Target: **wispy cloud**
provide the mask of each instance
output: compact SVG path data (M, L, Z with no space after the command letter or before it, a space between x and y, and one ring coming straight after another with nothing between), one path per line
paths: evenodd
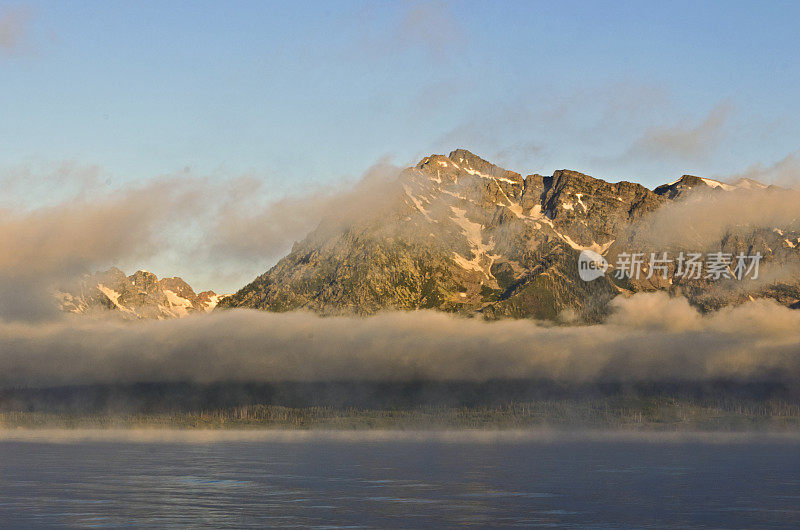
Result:
M59 283L71 280L83 273L123 260L152 258L170 239L169 227L180 227L208 199L206 187L178 179L162 179L114 193L70 198L57 204L31 209L0 209L0 244L4 250L0 255L0 318L35 319L53 316L52 293Z
M399 8L387 27L378 23L373 8L368 7L358 13L358 26L363 29L357 44L357 52L361 58L366 54L378 55L383 59L390 57L397 57L398 53L412 50L421 51L430 59L436 62L447 61L464 43L464 32L451 2L444 1L422 2L408 0L397 5Z
M726 130L733 108L729 102L719 104L712 109L700 123L682 122L669 126L655 126L648 129L633 145L623 157L640 159L647 158L669 159L686 163L705 159L717 149L725 138Z
M460 42L463 37L462 29L458 23L450 2L439 1L437 2L409 2L405 4L406 8L396 32L397 39L408 46L420 45L425 47L429 53L438 59L446 59L448 55Z
M11 53L18 51L26 44L29 36L31 19L31 13L29 9L17 7L0 10L0 52Z
M433 145L444 149L457 146L475 149L517 171L529 172L533 171L546 172L566 167L587 171L594 168L575 166L599 161L598 153L615 149L615 142L627 137L631 130L641 129L644 124L655 122L669 107L669 96L662 88L646 84L626 84L610 83L577 88L546 85L531 87L520 94L473 108L469 119L460 123L439 138ZM502 139L513 136L519 140L510 144ZM607 156L600 161L607 162Z
M727 176L727 179L732 181L741 178L747 178L765 183L769 183L784 186L797 186L800 182L800 148L771 165L767 166L763 164L754 164L742 172Z
M750 191L739 190L723 193L697 194L686 199L666 204L648 215L631 228L636 231L636 239L643 242L642 247L671 248L677 245L684 245L702 250L713 244L718 244L728 234L754 230L759 228L770 230L777 227L785 229L800 229L800 190L766 189Z
M206 240L209 249L215 256L229 256L263 263L264 259L275 259L289 250L293 242L302 239L324 219L329 223L349 222L353 216L362 216L383 210L394 197L391 192L399 186L395 182L400 169L383 160L369 168L357 182L344 188L320 187L271 201L262 199L267 193L261 193L263 184L250 179L241 180L230 183L221 195Z

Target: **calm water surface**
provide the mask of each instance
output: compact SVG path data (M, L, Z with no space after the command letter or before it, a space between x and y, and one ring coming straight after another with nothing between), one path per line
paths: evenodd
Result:
M800 443L789 441L714 443L691 441L584 440L522 440L482 442L443 440L389 440L374 441L330 440L223 442L218 443L89 441L63 443L0 441L0 527L73 526L304 526L402 527L472 525L493 526L658 527L800 527Z

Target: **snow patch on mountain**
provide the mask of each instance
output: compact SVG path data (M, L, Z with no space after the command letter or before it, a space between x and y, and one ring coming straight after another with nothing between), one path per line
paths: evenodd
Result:
M121 307L118 300L121 295L117 292L105 286L101 283L97 283L97 289L101 291L117 308Z
M713 188L720 188L724 190L729 191L736 188L734 186L728 185L713 179L705 178L700 179L707 185Z
M499 256L488 253L494 249L494 243L490 240L488 244L483 242L483 226L478 223L470 221L466 216L466 210L455 207L451 207L451 211L456 215L451 219L460 227L464 236L465 236L473 254L475 256L472 260L468 260L456 252L454 252L456 262L463 268L481 272L491 277L490 269L494 261Z

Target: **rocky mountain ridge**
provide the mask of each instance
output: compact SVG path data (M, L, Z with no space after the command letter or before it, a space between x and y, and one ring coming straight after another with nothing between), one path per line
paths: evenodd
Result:
M157 275L141 269L128 277L118 268L112 268L106 271L84 276L75 286L58 291L56 295L61 309L67 312L79 314L109 314L126 319L152 319L181 318L192 314L205 313L214 309L223 297L212 291L197 293L182 278L176 277L158 279Z
M765 187L748 179L732 184L686 175L653 191L633 182L612 183L574 171L560 170L550 176L518 174L495 165L461 148L447 155L430 155L406 170L384 190L379 211L366 210L355 219L325 221L271 269L222 302L219 307L248 307L274 311L305 309L325 314L371 314L384 309L436 309L488 318L521 317L556 319L579 317L591 321L601 317L609 300L621 293L660 289L686 294L692 302L704 308L718 307L746 296L739 291L723 292L705 281L667 282L653 276L640 281L607 275L588 283L578 277L577 257L582 250L591 250L607 258L612 263L630 239L631 230L648 214L695 193L719 193ZM799 234L788 229L785 235L764 231L719 242L723 248L763 251L770 260L777 249L796 258ZM800 299L798 285L767 286L756 296L771 296L788 305Z

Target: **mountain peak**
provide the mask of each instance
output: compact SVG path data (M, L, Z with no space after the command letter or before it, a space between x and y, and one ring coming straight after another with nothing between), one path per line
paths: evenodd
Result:
M651 190L629 183L612 184L577 172L557 172L558 178L530 175L526 177L493 164L464 149L456 149L447 156L432 154L404 173L403 190L393 215L357 220L345 230L327 233L322 244L315 234L299 244L274 267L221 303L221 307L251 307L273 311L305 309L327 314L371 314L384 309L433 309L498 318L505 316L555 319L560 311L568 308L590 313L596 308L583 303L587 299L597 300L597 306L618 292L608 278L591 284L576 280L575 260L582 249L605 253L627 224L663 202Z
M166 291L171 291L186 299L192 300L197 296L189 284L179 277L172 277L170 278L163 278L158 282L162 289Z
M112 315L125 319L158 318L156 319L181 317L211 311L223 297L208 290L197 295L188 283L178 277L158 279L156 275L146 270L140 270L129 276L117 268L113 268L108 271L87 275L80 284L56 293L61 309L68 312L83 314L110 311Z
M657 187L654 192L669 199L676 199L694 191L706 191L718 189L727 191L734 188L733 187L718 181L712 179L686 174L674 181Z
M741 178L727 183L712 179L687 174L670 183L659 186L654 190L656 194L664 196L670 199L676 199L692 191L703 191L707 192L711 190L720 191L731 191L735 190L754 191L767 189L767 186L757 181L747 178Z
M477 155L473 153L468 150L462 148L458 148L450 152L448 156L449 159L456 161L460 163L466 163L471 160L475 160L481 163L489 163Z
M522 176L518 173L507 170L499 166L495 165L467 150L463 149L456 149L450 153L447 158L455 164L460 169L474 175L487 176L502 179L507 179L519 183L523 182Z
M133 285L138 288L143 290L147 290L153 285L158 283L158 278L155 274L145 270L138 270L132 275L128 278Z
M742 177L734 181L730 182L730 186L731 185L738 189L753 190L757 190L766 189L768 186L762 183L752 179L744 177Z

